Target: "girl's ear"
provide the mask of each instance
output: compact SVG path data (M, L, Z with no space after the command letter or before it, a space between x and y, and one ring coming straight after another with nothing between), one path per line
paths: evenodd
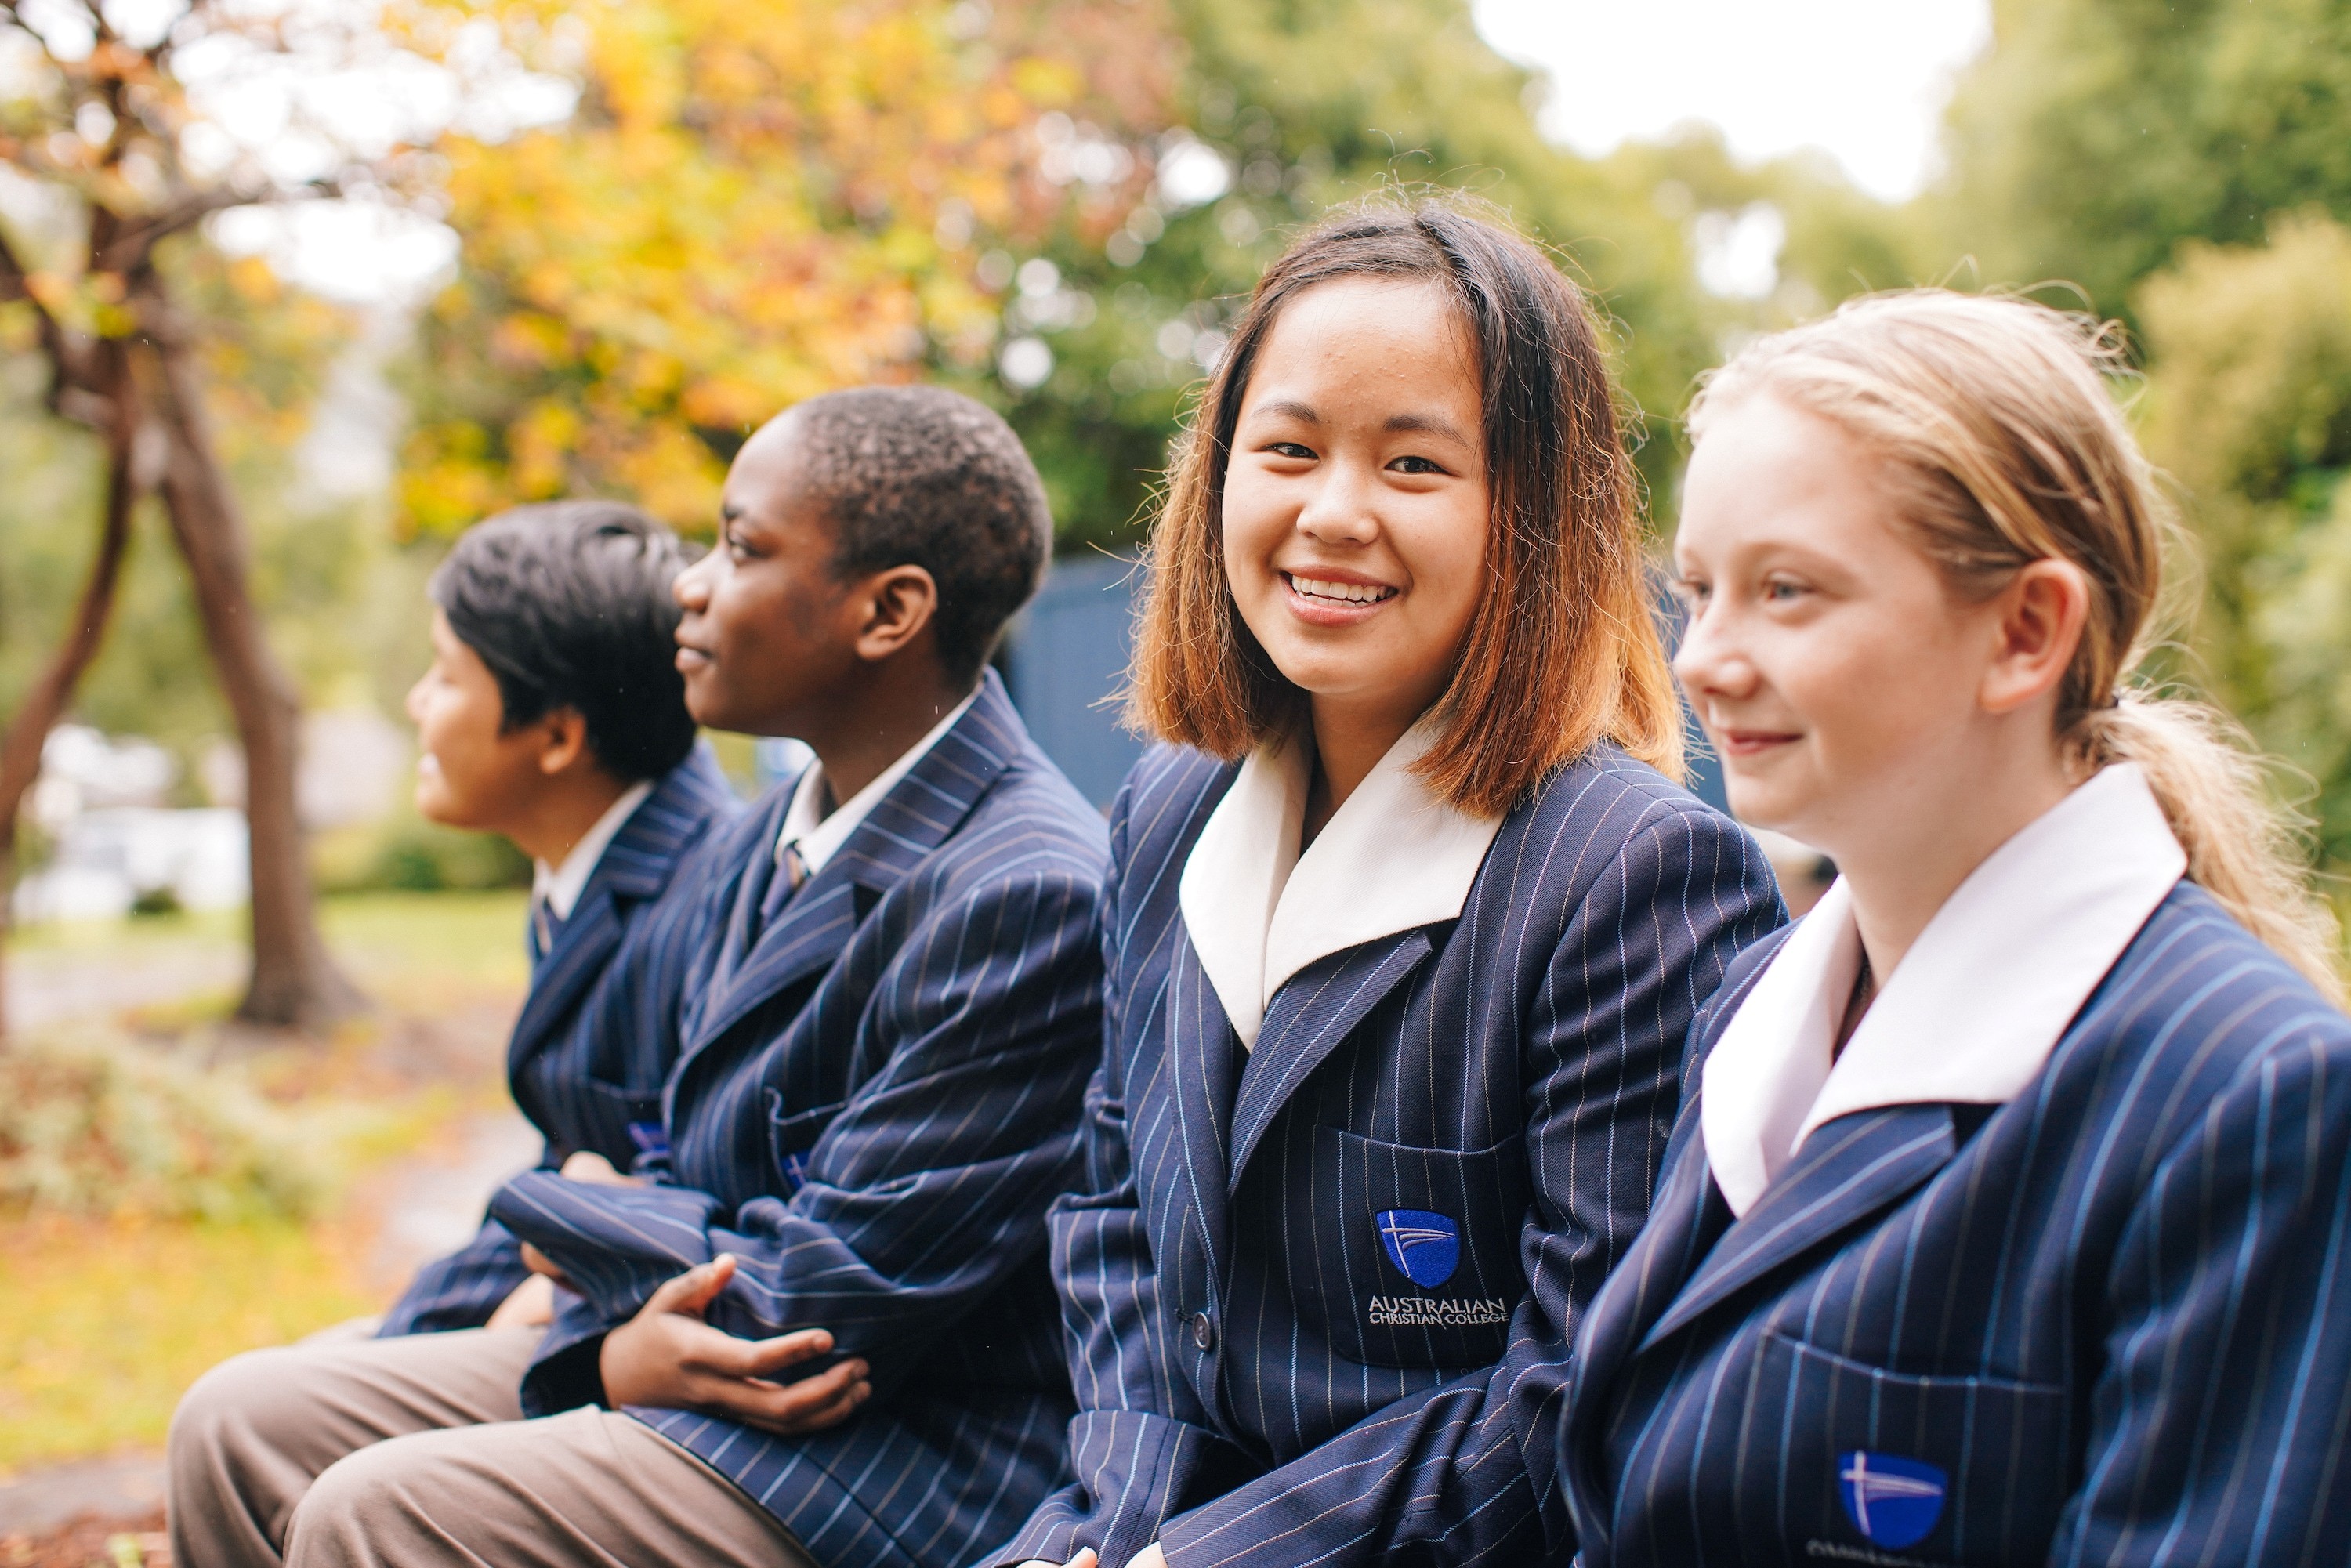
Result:
M1992 601L1994 650L1980 692L1980 706L1991 714L2010 713L2056 689L2070 668L2085 627L2091 590L2083 570L2069 561L2045 558L2023 567Z

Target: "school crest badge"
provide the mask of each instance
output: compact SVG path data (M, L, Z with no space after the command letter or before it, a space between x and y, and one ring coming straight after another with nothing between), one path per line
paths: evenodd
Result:
M1868 1542L1881 1548L1902 1549L1917 1543L1934 1529L1943 1509L1948 1481L1943 1470L1917 1459L1865 1450L1852 1450L1839 1456L1840 1491L1848 1517Z
M1460 1248L1459 1228L1455 1219L1436 1212L1413 1209L1390 1209L1374 1213L1374 1222L1386 1257L1404 1274L1423 1290L1433 1290L1448 1281L1458 1268Z

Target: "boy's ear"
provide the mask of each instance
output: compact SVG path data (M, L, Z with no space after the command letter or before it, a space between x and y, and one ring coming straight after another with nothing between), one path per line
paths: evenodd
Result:
M854 647L860 659L876 664L895 655L931 625L938 606L938 591L933 576L921 565L904 564L887 569L864 580L853 592L859 621Z
M552 778L567 771L584 759L591 761L585 718L578 709L567 706L550 710L536 723L543 737L537 762L543 775Z

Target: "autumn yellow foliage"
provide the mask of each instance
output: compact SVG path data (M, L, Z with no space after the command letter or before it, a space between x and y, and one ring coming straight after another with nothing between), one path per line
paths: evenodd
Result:
M424 16L423 26L494 21L517 56L578 82L579 103L568 121L494 143L454 138L446 143L448 220L463 238L461 273L427 319L423 406L404 465L404 516L414 529L452 531L514 502L583 491L623 495L682 527L709 528L726 456L751 427L789 402L844 385L915 376L930 364L976 364L993 346L998 313L974 269L990 237L1035 233L1069 218L1070 195L1035 172L1040 116L1074 113L1134 135L1157 121L1156 13L1142 0L1016 7L915 0L631 0L583 6L504 0Z
M381 1293L364 1281L363 1235L347 1227L271 1218L187 1225L139 1217L101 1220L45 1217L0 1219L0 1293L11 1305L0 1318L0 1479L19 1467L132 1448L160 1448L178 1396L204 1369L240 1351L282 1343L381 1306Z

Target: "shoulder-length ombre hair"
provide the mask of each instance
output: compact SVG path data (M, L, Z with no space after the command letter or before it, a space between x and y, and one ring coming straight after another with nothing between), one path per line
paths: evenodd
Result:
M1428 281L1452 298L1478 350L1491 522L1487 591L1473 617L1452 680L1434 708L1441 733L1416 769L1439 796L1472 814L1503 815L1562 766L1604 738L1676 778L1681 773L1682 721L1649 603L1627 459L1596 325L1581 294L1532 244L1494 224L1427 200L1368 204L1324 220L1270 267L1259 283L1181 444L1151 544L1151 574L1133 659L1129 724L1229 760L1301 722L1305 695L1281 675L1238 614L1225 569L1221 513L1231 442L1253 368L1279 313L1307 288L1351 277Z

